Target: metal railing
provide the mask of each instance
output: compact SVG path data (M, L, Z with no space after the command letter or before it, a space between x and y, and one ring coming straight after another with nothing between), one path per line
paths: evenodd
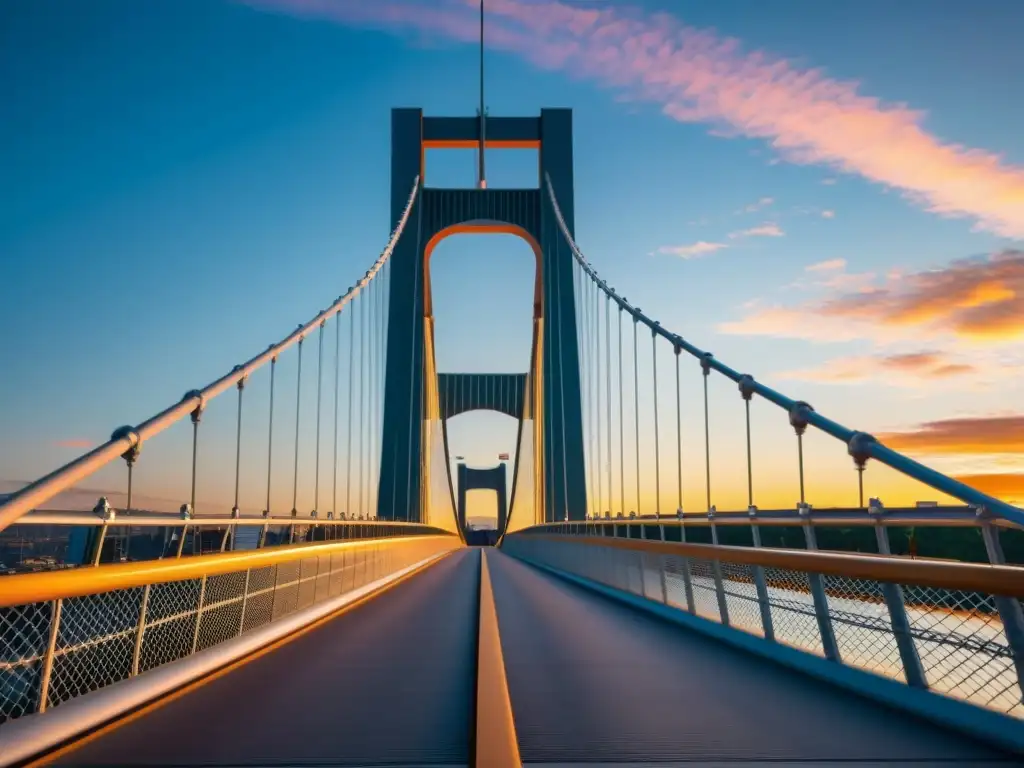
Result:
M700 363L705 382L705 425L707 429L707 379L713 370L737 384L741 396L748 406L747 425L748 476L750 471L749 402L755 394L787 412L790 424L795 430L800 449L801 497L803 492L802 438L807 426L812 426L844 443L858 470L862 481L864 467L869 459L873 458L905 475L940 491L962 502L1024 526L1024 509L1011 505L930 468L884 445L870 434L850 429L818 413L806 402L794 400L715 359L713 355L688 342L679 334L673 333L632 305L601 278L577 245L565 222L549 177L545 177L544 181L558 226L578 265L609 300L638 323L649 329L654 340L661 338L671 344L677 358L684 351ZM655 430L654 442L656 451L658 438ZM711 507L709 486L708 508Z
M5 566L12 571L93 565L128 560L136 561L254 549L281 544L449 533L424 524L347 516L343 513L336 517L330 512L326 518L300 518L283 515L235 517L202 516L119 510L112 508L102 499L92 512L38 510L27 513L0 535L0 545L9 536L19 535L36 546L42 546L41 530L49 534L48 554L41 558L34 550L29 553L32 563L4 562Z
M414 181L405 209L381 254L361 279L327 308L283 339L203 388L187 392L181 400L134 427L125 426L115 430L108 441L18 491L0 504L0 531L21 517L121 456L132 466L143 443L191 414L194 423L198 423L198 416L211 400L233 387L242 388L248 376L266 364L274 362L283 351L303 341L310 333L323 326L331 315L338 313L361 294L385 265L404 229L419 189L419 176ZM129 478L129 499L131 494Z
M502 550L517 557L679 609L693 615L856 668L1024 719L1021 685L1024 674L1024 626L1020 598L1024 597L1024 569L1005 566L804 550L722 546L665 541L665 525L656 526L660 540L642 540L593 535L600 527L589 524L564 524L559 535L546 525L504 536Z
M14 575L4 578L0 592L0 723L50 709L70 700L178 660L364 586L427 559L462 546L459 537L424 530L422 535L305 544L136 563L116 563L93 568Z

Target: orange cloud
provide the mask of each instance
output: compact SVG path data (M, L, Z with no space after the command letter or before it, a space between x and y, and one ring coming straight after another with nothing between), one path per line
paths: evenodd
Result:
M907 274L895 272L886 277L883 286L873 285L844 293L824 301L797 307L775 307L762 309L743 319L719 326L725 333L786 336L819 340L841 340L870 337L886 340L919 337L923 331L931 335L951 335L974 341L1000 341L1011 340L1024 334L1024 251L1008 249L987 257L958 260L944 268ZM842 282L833 280L830 287L842 287ZM836 276L846 280L854 276L842 273Z
M707 122L719 133L765 139L777 153L793 163L820 164L901 190L910 199L937 214L970 217L991 231L1011 237L1024 237L1024 168L1007 163L996 154L943 141L923 128L924 114L901 104L888 104L860 92L858 83L838 80L762 51L744 51L739 41L686 25L666 13L647 14L634 8L610 6L582 7L555 0L488 0L488 46L522 56L539 67L562 71L615 90L621 98L659 103L664 113L682 122ZM440 36L469 44L478 37L477 0L437 0L414 2L386 0L240 0L255 7L363 27Z
M830 383L852 383L877 378L887 383L914 386L925 380L947 379L966 374L979 372L975 366L966 363L952 362L941 352L923 351L912 353L838 358L818 367L785 372L777 374L779 378Z
M979 474L957 475L956 479L984 493L988 494L1008 503L1020 505L1024 503L1024 473L993 473L989 474Z
M805 271L812 272L826 272L845 269L847 263L845 259L839 258L815 263L805 267Z
M78 449L87 449L94 446L94 441L77 438L69 438L56 441L56 446L61 448Z
M970 417L949 419L924 423L914 430L877 435L880 440L893 449L924 454L1015 454L1024 453L1024 415L1012 416Z

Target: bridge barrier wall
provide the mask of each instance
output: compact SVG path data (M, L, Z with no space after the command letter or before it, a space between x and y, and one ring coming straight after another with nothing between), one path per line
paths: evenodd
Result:
M46 712L75 699L160 668L284 620L304 610L342 596L463 544L457 536L429 533L425 535L292 545L247 551L10 576L0 580L0 745L13 719Z
M816 551L721 546L664 541L664 527L659 540L624 539L592 534L597 528L578 524L563 526L561 535L547 526L504 536L502 551L642 607L662 613L703 632L875 698L1024 752L1024 708L1020 682L1024 653L1015 629L1024 595L1024 568Z

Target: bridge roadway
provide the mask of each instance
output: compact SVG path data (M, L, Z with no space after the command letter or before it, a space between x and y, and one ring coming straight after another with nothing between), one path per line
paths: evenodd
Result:
M1012 762L981 745L703 638L535 569L492 549L487 551L510 695L522 760L527 765L654 763L688 765L751 764L852 765L998 765ZM57 758L57 765L378 766L466 766L472 761L480 549L456 552L369 601L226 674L131 719Z

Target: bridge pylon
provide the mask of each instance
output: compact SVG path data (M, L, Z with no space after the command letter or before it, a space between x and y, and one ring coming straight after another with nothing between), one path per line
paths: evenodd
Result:
M572 114L570 109L543 109L538 117L488 117L486 147L539 150L538 186L527 189L431 189L425 170L426 149L479 147L481 122L476 118L425 117L419 107L392 110L391 209L393 222L398 221L406 206L409 190L419 176L420 187L407 227L392 253L383 433L377 514L383 519L422 520L456 511L433 353L433 317L429 267L432 251L440 241L455 234L502 233L518 235L532 247L537 259L533 320L533 349L526 389L510 515L527 514L522 524L567 519L585 519L587 509L581 396L572 255L563 238L542 181L549 178L569 231L574 229ZM521 471L530 474L529 494Z

